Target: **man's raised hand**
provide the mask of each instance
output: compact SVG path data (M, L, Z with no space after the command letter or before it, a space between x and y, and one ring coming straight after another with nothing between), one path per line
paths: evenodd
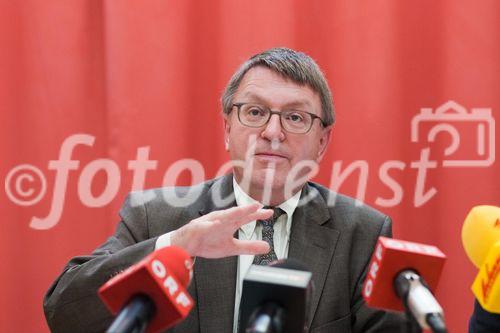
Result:
M171 236L171 245L182 247L192 256L198 256L208 258L219 258L243 254L255 255L269 253L269 245L266 241L239 240L234 237L235 232L243 225L255 220L260 220L267 219L273 215L273 210L269 209L262 209L260 204L255 203L250 205L230 208L225 210L215 211L193 220L184 226L174 231Z

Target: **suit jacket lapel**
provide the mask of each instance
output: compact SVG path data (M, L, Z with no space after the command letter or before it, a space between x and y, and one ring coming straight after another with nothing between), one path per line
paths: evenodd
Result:
M314 290L310 305L310 313L307 326L310 327L320 299L336 246L340 233L338 230L333 229L323 226L331 217L326 203L317 190L307 183L303 190L300 203L293 215L290 239L289 254L290 258L296 259L305 264L313 274ZM312 197L307 204L302 203L307 197Z
M316 189L307 184L302 191L301 201L294 213L290 238L289 257L303 262L313 274L314 289L308 321L308 327L310 327L322 293L327 274L331 264L336 245L340 235L340 231L323 226L331 218L327 204ZM238 256L220 259L211 259L197 258L194 266L200 326L200 332L232 332L234 313L234 307ZM207 194L209 198L206 205L199 210L200 216L215 210L225 209L236 205L232 183L232 175L227 175L215 181ZM312 198L305 204L301 204L305 198ZM221 199L225 200L221 206Z
M200 332L232 332L233 324L236 281L237 267L238 256L235 256L219 259L213 259L197 258L194 267L197 292L199 315ZM216 180L210 189L207 193L209 199L206 206L200 209L199 214L204 215L212 211L224 209L235 205L232 181L232 175L228 175ZM221 199L225 201L221 205Z

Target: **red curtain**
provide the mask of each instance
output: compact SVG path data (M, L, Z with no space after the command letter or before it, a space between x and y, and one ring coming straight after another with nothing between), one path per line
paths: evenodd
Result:
M500 143L490 125L500 109L500 1L262 1L100 1L94 0L0 1L0 150L1 154L0 175L7 185L0 193L2 217L0 239L1 274L0 323L1 332L47 332L42 307L42 296L71 256L88 253L111 235L118 220L117 212L134 179L128 162L136 159L138 151L157 161L156 169L147 172L144 187L161 187L164 173L177 161L188 158L199 161L207 178L213 177L228 158L223 149L219 96L234 69L251 55L273 46L285 46L308 52L324 70L333 91L337 115L333 139L316 181L358 198L394 217L394 237L436 245L449 256L436 294L445 309L451 332L464 332L474 299L470 289L476 270L461 249L461 226L468 210L476 204L500 204L499 162L491 159ZM461 138L458 148L452 154L446 149L454 139L443 130L430 143L427 135L436 125L436 119L416 117L424 107L433 115L472 114L479 109L481 117L453 123ZM64 195L54 197L57 180L56 164L63 144L72 138L78 143L70 153L75 167L67 172L67 184L59 184ZM108 179L105 171L93 168L99 159L111 170L118 168L121 179ZM60 218L45 219L54 207L62 207ZM176 183L191 183L190 173L184 170ZM419 131L418 141L412 142L412 121ZM99 204L87 198L101 196ZM450 160L459 161L458 165L443 163ZM426 164L424 151L430 152Z

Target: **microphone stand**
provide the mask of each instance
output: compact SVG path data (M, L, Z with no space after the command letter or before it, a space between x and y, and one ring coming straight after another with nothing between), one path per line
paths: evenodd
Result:
M414 317L411 313L406 305L405 306L406 326L406 333L420 333L423 331L418 323Z
M133 296L132 300L125 305L106 332L107 333L145 333L148 324L155 311L155 307L152 301L144 295Z

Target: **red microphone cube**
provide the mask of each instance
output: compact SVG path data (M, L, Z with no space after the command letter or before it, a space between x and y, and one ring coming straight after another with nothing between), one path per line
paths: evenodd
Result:
M136 295L145 295L151 299L155 305L156 311L147 328L147 333L156 332L171 326L186 317L193 306L194 302L182 284L186 279L181 275L181 282L174 273L179 272L179 263L183 264L188 275L193 263L188 256L179 256L178 249L171 247L167 247L154 252L136 264L111 279L100 288L98 292L100 297L112 313L116 314Z
M398 273L407 269L411 269L417 272L426 282L433 293L437 285L446 257L438 248L434 246L383 237L379 237L370 263L368 272L363 287L362 294L367 304L372 307L381 308L389 310L404 311L403 304L396 294L394 290L393 282Z

